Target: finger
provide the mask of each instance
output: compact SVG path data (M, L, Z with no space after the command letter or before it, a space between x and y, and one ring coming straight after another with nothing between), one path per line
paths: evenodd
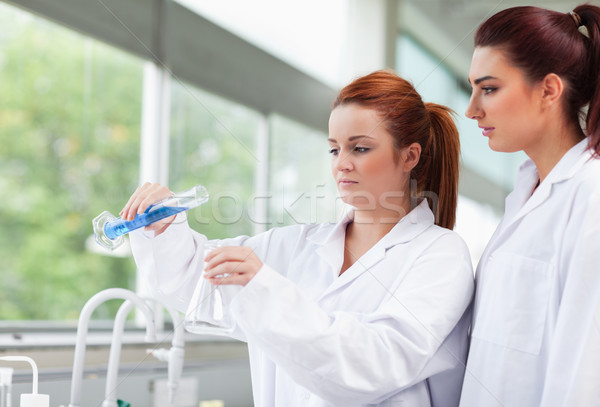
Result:
M237 260L226 257L223 253L217 253L209 260L205 262L204 271L211 276L226 273L244 273L248 272L255 273L262 267L262 262L256 258L251 258L244 260Z
M145 184L144 188L140 189L139 193L136 193L132 203L124 219L129 220L133 220L137 214L140 214L145 212L149 206L172 195L171 191L166 187L156 183L147 185Z
M213 250L209 253L207 255L204 260L208 262L208 268L225 261L239 261L239 262L251 260L258 260L258 259L253 251L250 247L238 246L225 246Z
M162 219L153 223L144 227L146 231L151 231L155 232L155 236L163 232L174 220L176 216L177 215L174 215L167 218Z
M254 277L247 274L229 274L229 275L213 278L209 278L208 281L213 285L240 285L244 286Z
M164 186L158 184L154 184L148 189L146 194L140 196L137 202L138 202L136 214L141 214L145 212L150 206L172 195L170 190Z
M226 261L218 264L214 266L209 269L205 269L204 277L209 278L217 278L226 276L232 274L243 274L252 271L251 267L248 263L233 261Z
M145 190L150 187L151 183L147 182L142 185L138 187L130 197L128 201L123 208L120 213L120 214L123 219L127 219L129 211L132 209L134 203L140 194ZM137 208L135 208L135 211L137 211Z
M140 213L140 206L145 199L161 186L157 184L146 183L137 189L130 199L130 204L126 211L123 214L123 218L127 220L133 220L137 213Z
M204 259L205 264L204 268L210 267L209 263L213 266L219 263L220 262L225 261L227 257L223 254L223 255L217 258L217 255L221 254L225 251L223 251L224 247L215 247L217 248L213 248L206 251Z

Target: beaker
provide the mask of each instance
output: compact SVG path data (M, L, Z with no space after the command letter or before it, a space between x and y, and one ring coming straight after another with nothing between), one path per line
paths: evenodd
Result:
M193 294L185 315L184 324L185 329L189 332L197 334L224 335L228 335L233 331L234 323L228 311L228 303L225 297L227 288L232 289L234 287L215 285L211 284L204 276L204 266L202 272ZM204 246L204 257L206 257L210 251L220 247L219 242L206 242Z
M105 248L113 250L121 245L124 240L123 236L128 233L139 228L146 226L165 218L198 206L208 201L209 195L205 187L201 185L198 185L182 193L175 194L148 207L145 212L141 214L137 214L133 220L127 221L121 218L117 218L106 210L92 220L95 238L98 244Z

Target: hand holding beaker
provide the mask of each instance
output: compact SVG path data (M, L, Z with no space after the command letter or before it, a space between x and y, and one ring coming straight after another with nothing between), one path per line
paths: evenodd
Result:
M137 214L142 214L151 206L156 203L175 195L168 187L157 183L146 182L138 187L131 196L119 214L121 218L127 221L133 220ZM158 231L159 228L164 228L165 224L170 223L171 218L166 218L160 223L154 223L146 226L146 230L151 230Z
M206 264L204 269L206 278L213 284L218 285L238 285L245 286L259 271L262 267L263 263L254 252L252 248L244 246L230 246L222 248L217 252L212 252L205 257Z

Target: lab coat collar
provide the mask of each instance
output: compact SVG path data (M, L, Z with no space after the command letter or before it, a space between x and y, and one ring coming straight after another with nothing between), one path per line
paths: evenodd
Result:
M386 240L389 244L388 248L397 244L409 241L428 227L434 223L434 216L425 198L420 203L398 222L391 231L383 237L381 241ZM342 217L341 220L336 223L333 229L325 228L321 228L307 238L308 240L322 246L327 244L344 238L347 225L354 220L354 209L350 208Z
M569 150L554 167L545 179L537 188L533 194L531 194L539 177L536 166L531 159L526 160L520 167L516 184L515 189L506 199L506 212L505 217L507 221L507 226L517 221L547 200L551 193L554 184L560 183L573 177L590 158L591 154L587 148L588 140L584 139Z
M591 158L591 152L587 149L588 145L588 140L586 137L570 149L553 168L544 181L548 180L550 183L554 184L572 178L580 169L585 163L585 162Z
M354 210L349 211L330 231L322 229L307 239L321 246L315 251L329 265L336 279L330 290L346 284L369 269L384 258L387 250L396 245L410 241L434 224L434 216L425 199L397 223L393 229L389 232L368 251L355 262L351 267L338 277L343 261L346 226L354 219Z

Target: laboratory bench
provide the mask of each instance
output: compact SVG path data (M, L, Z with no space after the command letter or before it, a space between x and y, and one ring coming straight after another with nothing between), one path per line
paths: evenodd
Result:
M253 405L247 345L242 342L223 337L194 335L185 333L185 362L182 376L176 395L174 407L198 407L200 400L223 400L223 407L249 407ZM50 407L69 405L76 333L73 327L51 328L37 327L29 323L25 326L0 327L0 356L23 355L31 357L37 364L39 371L39 393L50 394ZM146 350L154 348L170 348L172 333L165 331L157 335L158 343L148 343L144 341L145 331L141 329L127 329L123 335L117 389L117 398L129 402L132 407L169 407L166 397L167 364L147 354ZM81 407L100 407L104 399L107 367L112 336L112 330L98 327L89 331L86 347ZM12 398L14 406L18 406L19 393L31 393L32 375L30 366L13 362L1 362L3 366L14 367Z

